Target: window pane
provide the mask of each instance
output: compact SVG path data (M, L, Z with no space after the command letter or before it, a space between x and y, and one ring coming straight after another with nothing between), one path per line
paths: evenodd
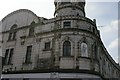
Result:
M28 46L27 49L26 56L25 63L30 63L31 58L32 46Z
M13 34L13 41L16 37L16 30Z
M29 36L33 36L34 34L34 27L31 27L29 30Z
M48 43L45 43L45 48L46 50L50 49L50 42L46 42Z
M5 53L5 59L3 60L4 62L2 63L6 64L7 64L8 59L7 61L8 57L9 49L7 49Z
M12 38L12 33L9 34L9 39L7 40L11 40Z
M14 40L16 36L16 32L15 29L17 28L17 24L14 24L11 28L12 31L9 33L9 37L8 40Z
M65 24L64 25L63 24L64 28L70 28L71 27L71 23L72 22L68 21L63 23Z
M14 49L12 49L11 48L10 53L8 61L8 64L11 64L12 60L13 54Z
M12 29L16 29L17 28L17 24L15 24L10 28Z
M70 56L71 54L71 43L69 41L65 41L63 45L63 56Z

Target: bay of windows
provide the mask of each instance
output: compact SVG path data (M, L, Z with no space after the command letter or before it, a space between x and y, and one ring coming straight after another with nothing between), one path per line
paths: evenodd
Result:
M14 48L10 49L6 49L5 55L4 62L5 65L9 65L12 64L13 55L14 51Z

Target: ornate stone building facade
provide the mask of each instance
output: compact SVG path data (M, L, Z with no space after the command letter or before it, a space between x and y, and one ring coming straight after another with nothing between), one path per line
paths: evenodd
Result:
M29 10L23 9L15 11L6 16L2 21L2 39L1 43L2 43L3 64L2 73L3 71L2 77L5 78L20 78L25 80L29 78L54 78L60 80L67 79L71 80L72 79L78 79L83 80L86 78L92 78L90 79L96 78L104 80L106 78L120 78L120 67L113 59L109 54L103 44L100 37L100 33L97 27L95 19L93 20L90 19L85 16L85 12L84 8L85 6L85 2L61 2L55 1L55 11L54 15L55 17L51 19L47 19L42 17L39 17L31 11Z

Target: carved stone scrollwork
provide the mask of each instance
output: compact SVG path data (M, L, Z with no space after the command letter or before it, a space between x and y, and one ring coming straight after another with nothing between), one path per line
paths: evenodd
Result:
M65 40L69 40L70 39L68 35L67 37L66 35Z
M56 39L57 39L61 38L61 34L59 34L61 33L57 34Z

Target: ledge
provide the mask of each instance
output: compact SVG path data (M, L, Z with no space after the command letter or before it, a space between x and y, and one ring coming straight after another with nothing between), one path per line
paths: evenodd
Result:
M23 39L27 37L28 36L22 36L19 38Z
M53 72L62 73L81 73L92 74L100 76L102 78L104 77L98 72L90 70L84 70L80 69L82 70L78 69L80 70L76 69L42 69L40 70L30 70L18 71L14 71L2 72L2 74L21 74L28 73L26 74L39 73L49 73Z
M13 66L13 64L4 64L3 67L9 67Z
M17 40L15 39L11 40L7 40L7 42L12 42Z
M86 57L78 56L78 58L82 58L91 59L90 57Z
M62 56L59 58L73 58L75 56Z
M53 49L43 49L43 51L51 51Z

